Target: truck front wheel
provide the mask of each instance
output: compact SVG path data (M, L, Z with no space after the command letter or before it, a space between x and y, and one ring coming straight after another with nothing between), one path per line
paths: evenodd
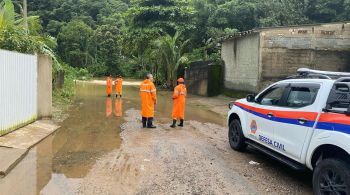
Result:
M314 170L313 177L313 186L314 194L321 195L330 195L334 194L345 195L350 194L350 165L344 161L336 159L325 159L318 163L318 164Z
M229 128L228 136L229 138L229 142L232 149L239 151L243 151L246 149L247 145L245 142L245 138L243 134L241 125L239 120L235 119L230 123Z

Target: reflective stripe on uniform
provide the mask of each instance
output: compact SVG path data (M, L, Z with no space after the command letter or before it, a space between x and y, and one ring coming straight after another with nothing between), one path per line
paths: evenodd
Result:
M175 93L178 93L180 95L185 95L185 92L180 92L182 91L175 90Z

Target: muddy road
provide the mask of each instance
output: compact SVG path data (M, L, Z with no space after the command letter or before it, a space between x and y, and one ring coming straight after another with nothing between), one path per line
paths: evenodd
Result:
M158 95L159 100L156 110L156 121L157 129L142 129L140 124L138 87L131 81L128 86L124 86L124 96L122 100L114 98L105 98L104 93L104 86L97 83L77 83L77 96L74 104L68 112L69 117L60 123L61 128L57 132L40 143L30 151L23 161L4 178L0 179L0 194L128 194L312 194L311 173L298 173L279 163L251 149L244 153L238 153L230 149L227 140L227 134L226 119L217 110L224 110L225 102L215 99L205 101L201 98L190 96L187 101L186 120L184 128L170 129L171 93L161 90ZM251 161L258 162L251 165Z

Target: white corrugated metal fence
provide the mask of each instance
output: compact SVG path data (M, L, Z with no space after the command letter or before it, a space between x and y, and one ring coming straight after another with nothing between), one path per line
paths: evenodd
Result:
M0 50L0 135L4 134L27 124L33 121L37 118L37 56L24 54L2 50Z

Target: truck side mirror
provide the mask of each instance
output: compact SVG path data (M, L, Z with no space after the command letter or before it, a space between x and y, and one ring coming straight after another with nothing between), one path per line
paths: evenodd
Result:
M232 106L233 108L234 102L232 101L230 102L229 102L228 106L231 111Z
M346 111L345 110L345 115L348 116L350 116L350 103L349 105Z
M255 102L255 95L254 94L251 94L247 95L246 99L248 103L249 102Z

